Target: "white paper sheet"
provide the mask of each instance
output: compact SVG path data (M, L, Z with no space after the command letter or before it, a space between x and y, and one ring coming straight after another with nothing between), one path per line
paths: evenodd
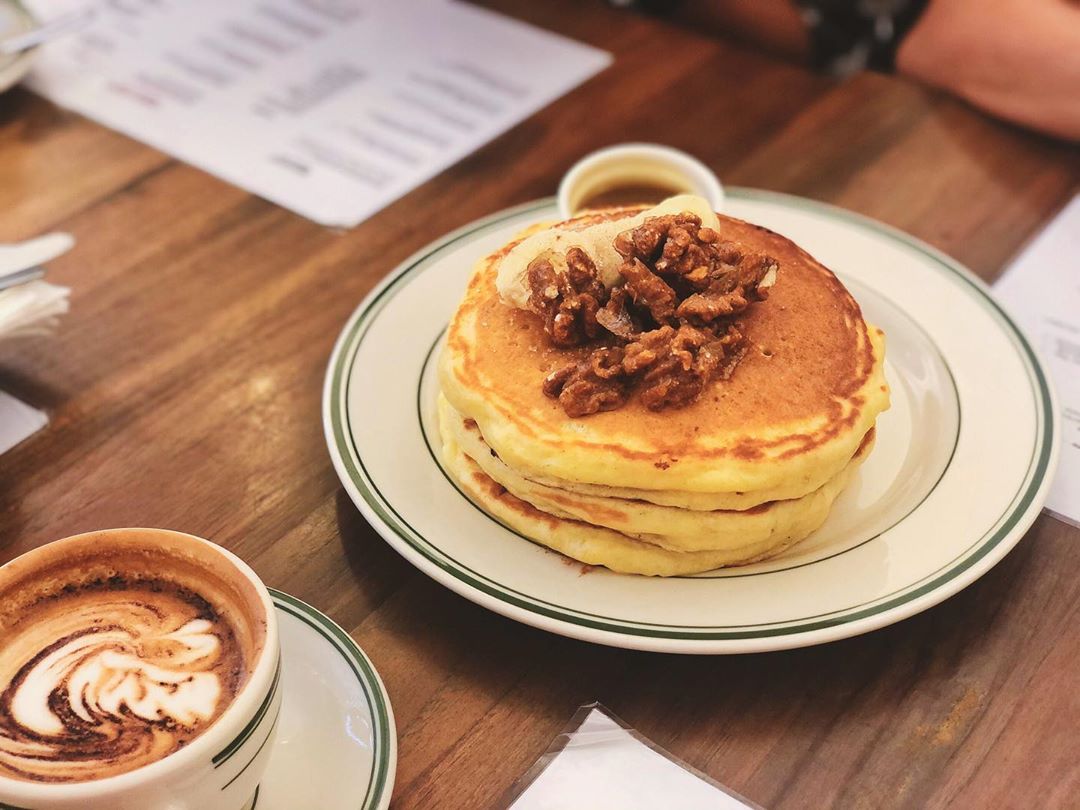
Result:
M107 0L84 32L46 45L30 78L31 87L49 98L325 225L352 226L604 68L610 62L609 54L465 3L443 0ZM28 4L45 18L86 3L68 0L34 0Z
M1047 364L1058 394L1063 418L1063 438L1059 468L1046 507L1067 521L1080 525L1080 195L1077 195L1014 260L995 284L995 292L1026 331Z
M0 454L4 453L45 426L48 420L44 412L33 408L5 392L0 391Z
M592 709L567 745L511 805L512 810L655 810L659 808L678 808L682 810L744 810L751 806L698 777L638 740L599 709Z

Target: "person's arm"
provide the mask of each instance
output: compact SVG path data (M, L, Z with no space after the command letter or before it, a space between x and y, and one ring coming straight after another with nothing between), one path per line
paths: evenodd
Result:
M1080 4L1072 0L933 0L899 47L896 63L898 71L919 81L946 90L999 117L1060 137L1080 142Z

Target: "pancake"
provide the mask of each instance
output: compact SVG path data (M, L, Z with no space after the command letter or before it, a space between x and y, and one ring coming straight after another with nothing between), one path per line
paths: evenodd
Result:
M864 322L857 303L831 272L786 238L758 226L721 216L719 234L777 259L780 269L767 301L749 308L738 320L750 348L729 380L712 382L698 400L683 408L652 412L634 398L618 409L570 419L556 401L542 393L542 382L550 372L587 355L588 349L556 349L549 343L539 315L503 304L494 285L499 263L516 242L479 262L451 324L440 362L440 387L456 410L477 423L484 439L507 466L534 483L557 482L562 489L600 487L654 493L654 503L707 509L716 504L746 509L771 501L797 499L822 487L847 467L880 412L888 407L888 389L883 374L884 335ZM588 222L625 216L627 209L588 216ZM559 227L582 227L582 219Z
M639 501L579 494L537 484L524 478L493 454L483 438L476 423L461 416L441 395L439 401L439 422L442 435L448 438L490 478L518 498L544 512L615 530L673 551L689 552L723 550L731 551L750 545L766 544L785 546L808 535L824 522L835 499L848 483L873 446L873 429L866 435L856 454L840 472L818 489L797 499L768 502L749 510L692 511Z
M771 501L798 497L799 487L778 487L774 489L748 492L724 492L720 493L692 492L659 489L653 490L606 486L559 479L547 476L522 476L536 485L552 487L564 491L605 498L617 498L642 501L653 504L691 510L713 511L718 510L746 510Z
M515 496L493 480L453 442L452 437L443 444L444 459L449 471L469 497L483 509L516 533L583 563L606 567L615 572L653 576L672 576L699 573L726 566L754 562L779 554L795 541L774 546L767 542L730 550L687 552L672 551L609 529L541 511Z
M452 442L497 484L540 511L615 530L626 536L644 540L672 551L686 552L735 550L751 544L766 543L781 545L806 537L823 523L841 490L846 487L874 444L874 430L870 429L858 451L841 472L809 494L793 500L773 501L745 511L721 510L696 512L639 501L579 495L550 487L540 487L522 477L491 452L474 421L464 418L440 396L440 428L444 442Z

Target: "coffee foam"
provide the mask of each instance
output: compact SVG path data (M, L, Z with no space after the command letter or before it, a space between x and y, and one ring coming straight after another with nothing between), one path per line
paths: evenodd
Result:
M218 718L245 683L265 638L265 619L255 588L211 548L174 548L167 542L150 549L144 541L66 549L63 555L35 552L0 570L0 604L4 605L0 627L0 775L35 781L84 781L123 773L163 758L198 736Z

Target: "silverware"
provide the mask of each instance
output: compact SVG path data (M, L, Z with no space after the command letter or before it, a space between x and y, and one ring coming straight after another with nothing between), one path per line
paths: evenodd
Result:
M16 34L0 39L0 55L14 55L30 49L56 37L77 31L84 27L94 17L94 11L91 7L81 10L67 13L27 31Z

